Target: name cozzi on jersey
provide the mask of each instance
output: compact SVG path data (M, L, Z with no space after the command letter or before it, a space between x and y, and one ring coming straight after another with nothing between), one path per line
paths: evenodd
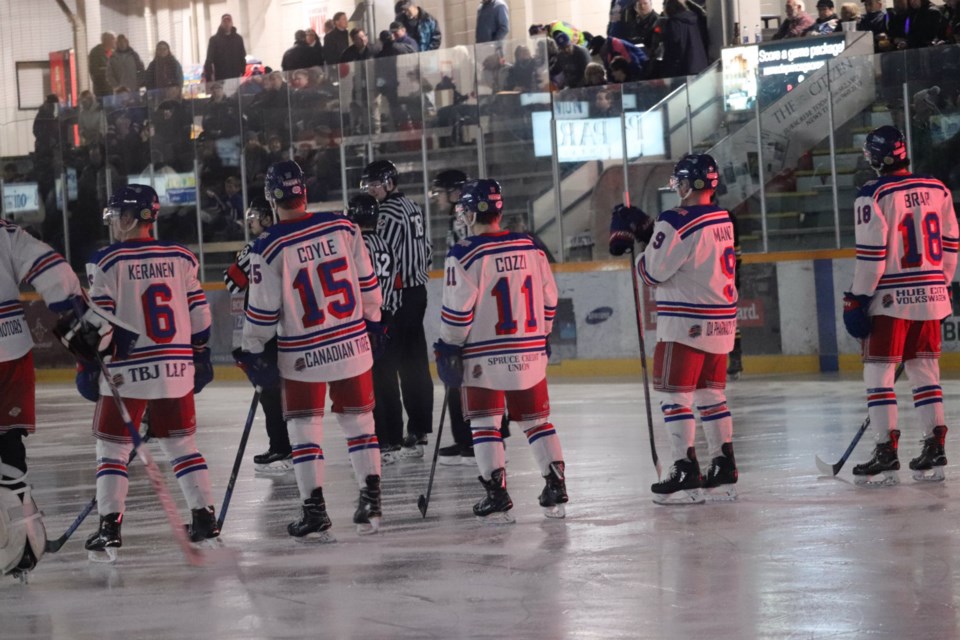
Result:
M523 270L527 268L526 255L520 254L521 255L505 256L495 258L495 268L498 273L513 271L518 270Z

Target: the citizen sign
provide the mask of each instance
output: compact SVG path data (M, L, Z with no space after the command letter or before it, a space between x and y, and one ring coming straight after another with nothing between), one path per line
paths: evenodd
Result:
M559 119L555 121L558 162L580 162L594 160L614 160L623 158L623 123L619 117L606 118L585 118ZM628 112L625 119L627 150L629 159L644 156L661 156L665 154L664 130L661 111L646 113ZM550 134L551 112L533 112L532 125L536 156L550 156L552 152Z

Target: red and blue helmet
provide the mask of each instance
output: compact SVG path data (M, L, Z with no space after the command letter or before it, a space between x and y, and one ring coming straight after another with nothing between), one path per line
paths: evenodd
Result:
M688 180L692 190L716 189L719 183L719 173L716 161L709 154L688 154L679 160L674 168L670 184L675 191L682 180Z
M877 170L904 164L908 162L906 143L903 133L896 127L889 125L885 125L871 131L866 137L863 147L864 156L872 167Z
M285 160L271 164L267 170L264 183L264 195L268 202L272 204L306 196L306 187L304 174L300 166L294 160Z

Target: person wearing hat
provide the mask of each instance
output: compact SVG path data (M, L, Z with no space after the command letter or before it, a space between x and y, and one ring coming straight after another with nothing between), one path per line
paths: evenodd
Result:
M306 31L302 30L297 30L294 35L294 45L286 51L282 58L281 67L283 71L290 71L312 67L313 60L311 48L307 41Z
M394 48L400 53L413 53L419 51L419 46L417 42L407 34L406 27L400 22L394 21L390 23L389 28Z
M835 12L835 6L833 0L818 0L817 5L818 16L814 22L803 32L803 36L815 36L826 35L832 33L838 28L839 18Z
M802 35L814 22L814 18L805 12L805 6L802 0L786 0L785 7L786 18L782 22L777 32L772 39L777 40L798 37Z
M418 52L440 49L442 35L436 19L431 15L410 0L399 0L395 6L396 21L403 25L410 37L418 43Z
M874 41L874 48L875 52L881 52L884 48L880 41L889 43L886 36L887 30L887 26L886 13L883 0L862 0L864 11L857 25L856 31L869 31L873 33Z
M590 56L586 49L573 43L569 34L563 31L556 31L552 37L558 48L556 60L550 69L550 76L557 79L558 88L568 88L579 87L583 85L585 68L590 62Z

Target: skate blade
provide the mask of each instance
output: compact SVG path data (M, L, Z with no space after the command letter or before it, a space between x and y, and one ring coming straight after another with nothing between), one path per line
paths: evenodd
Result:
M499 512L493 513L487 516L475 516L479 521L485 524L492 525L503 525L515 523L515 519L509 511L507 512Z
M734 486L730 485L725 485L715 488L703 490L705 501L709 503L714 502L732 502L737 500L738 495Z
M914 471L912 475L914 481L919 482L928 482L933 483L945 481L944 467L938 466L928 470L919 471Z
M381 466L388 466L397 463L400 459L398 455L394 454L389 455L381 455Z
M293 470L293 463L273 463L268 465L255 465L254 470L257 475L272 476L281 476Z
M548 518L555 519L561 519L565 518L565 506L562 504L558 504L550 507L542 507L544 515Z
M729 373L729 371L727 375L727 380L730 381L737 381L741 379L742 372Z
M21 585L27 585L29 582L29 570L20 570L16 569L11 571L9 575L18 580Z
M295 537L294 540L299 543L308 545L319 544L329 544L337 542L336 538L328 531L321 531L307 534L301 537Z
M410 460L418 460L423 459L424 453L422 449L402 449L400 455L401 459Z
M116 562L118 558L118 551L116 548L108 547L101 551L88 550L88 561L99 564L112 564Z
M888 471L871 476L854 476L854 485L862 487L880 487L895 486L899 484L899 477L897 471Z
M655 494L652 501L656 504L665 505L674 505L678 506L698 504L703 504L705 499L700 489L694 489L692 490L683 490L670 494Z
M460 456L443 456L438 458L438 464L445 466L457 466L462 464Z
M367 523L357 523L356 526L358 535L363 536L376 534L380 531L381 517L371 517Z

